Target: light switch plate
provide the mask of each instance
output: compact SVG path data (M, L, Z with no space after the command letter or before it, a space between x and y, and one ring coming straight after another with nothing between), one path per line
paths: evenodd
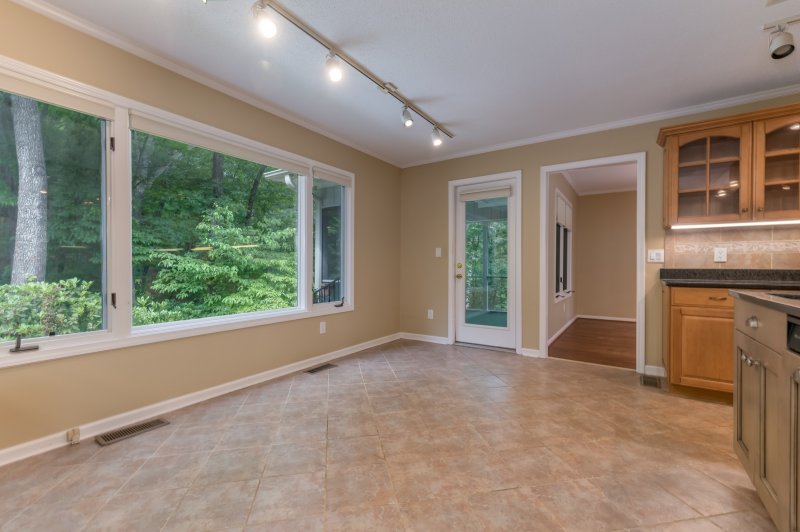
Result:
M320 334L325 334L326 332L326 323L325 321L321 321L319 324L319 330Z
M434 318L434 313L433 309L428 309L427 312L427 319L429 320L433 320Z
M648 249L647 260L650 263L664 263L664 249Z
M727 262L727 248L721 247L714 247L714 263L722 263Z
M435 257L437 258L441 258L442 256L442 248L440 247L436 247L435 250Z

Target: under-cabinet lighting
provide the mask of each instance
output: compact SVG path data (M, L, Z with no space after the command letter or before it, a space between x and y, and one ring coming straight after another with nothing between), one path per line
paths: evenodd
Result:
M800 130L800 123L798 123L791 125L790 128L792 130Z
M769 221L757 222L739 222L723 223L701 224L682 224L672 225L670 228L674 230L699 229L725 228L744 227L776 226L781 225L800 225L800 219L796 220Z

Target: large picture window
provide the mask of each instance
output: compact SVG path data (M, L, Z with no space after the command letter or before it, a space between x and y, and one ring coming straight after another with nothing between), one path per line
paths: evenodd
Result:
M104 291L105 271L105 119L7 92L0 92L0 342L20 336L26 338L46 337L101 330L105 327Z
M132 175L134 326L297 307L298 303L298 266L297 245L299 176L295 173L134 130L132 134Z
M353 310L353 221L354 175L238 135L88 87L65 82L45 72L19 73L5 65L0 68L0 367L140 344ZM14 348L19 337L23 348L37 349L27 356Z

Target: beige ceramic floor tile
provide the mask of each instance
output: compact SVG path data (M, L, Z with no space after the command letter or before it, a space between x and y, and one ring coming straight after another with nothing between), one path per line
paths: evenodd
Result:
M728 532L744 531L753 532L778 532L771 520L761 513L750 511L744 511L712 517L710 519L715 525Z
M396 503L393 487L385 464L380 462L363 465L353 466L329 466L327 474L327 509L333 511L348 508L383 506Z
M258 489L248 521L248 526L292 519L322 513L325 508L325 473L317 472L298 475L271 477L267 477L262 480Z
M122 530L133 532L148 532L161 529L186 494L187 488L177 490L149 491L136 493L116 495L95 515L85 529L88 532L114 532Z
M586 480L570 482L531 488L526 488L536 500L537 504L555 517L562 527L571 531L598 531L615 530L632 527L636 525L635 521L628 515L616 507L603 495L602 491L595 488Z
M327 531L332 532L371 532L376 531L395 532L403 532L405 528L400 510L396 505L383 506L364 508L346 509L327 513Z
M401 507L407 531L412 532L447 532L457 530L461 532L484 531L483 525L470 511L471 505L464 497L455 499L436 499L424 500Z
M294 443L273 445L269 452L264 476L267 477L311 473L325 470L326 464L326 442Z
M194 482L194 486L201 485L214 484L259 479L267 463L267 450L259 448L215 451L211 454L206 462L202 467Z
M329 414L328 423L328 431L327 435L329 440L367 436L374 436L378 434L378 430L372 414L360 414L333 417Z
M244 526L258 485L258 481L245 481L204 486L193 486L185 495L179 506L162 530L167 531L188 531L221 529Z
M524 530L534 532L555 532L563 529L553 516L538 506L535 498L517 489L510 489L477 494L469 497L470 511L483 525L487 530L512 532Z
M343 466L354 465L360 465L378 462L383 463L384 457L380 440L377 436L367 436L354 438L331 440L328 443L327 454L327 465L334 465Z

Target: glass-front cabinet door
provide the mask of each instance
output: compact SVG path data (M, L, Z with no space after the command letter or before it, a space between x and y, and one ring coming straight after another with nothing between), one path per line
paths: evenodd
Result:
M666 162L671 189L668 196L673 201L667 206L670 225L686 223L727 222L751 218L750 208L751 128L750 123L705 130L669 137L667 149L668 158Z
M755 162L754 189L754 216L756 220L784 219L800 217L800 115L793 115L773 119L754 122L754 144Z

